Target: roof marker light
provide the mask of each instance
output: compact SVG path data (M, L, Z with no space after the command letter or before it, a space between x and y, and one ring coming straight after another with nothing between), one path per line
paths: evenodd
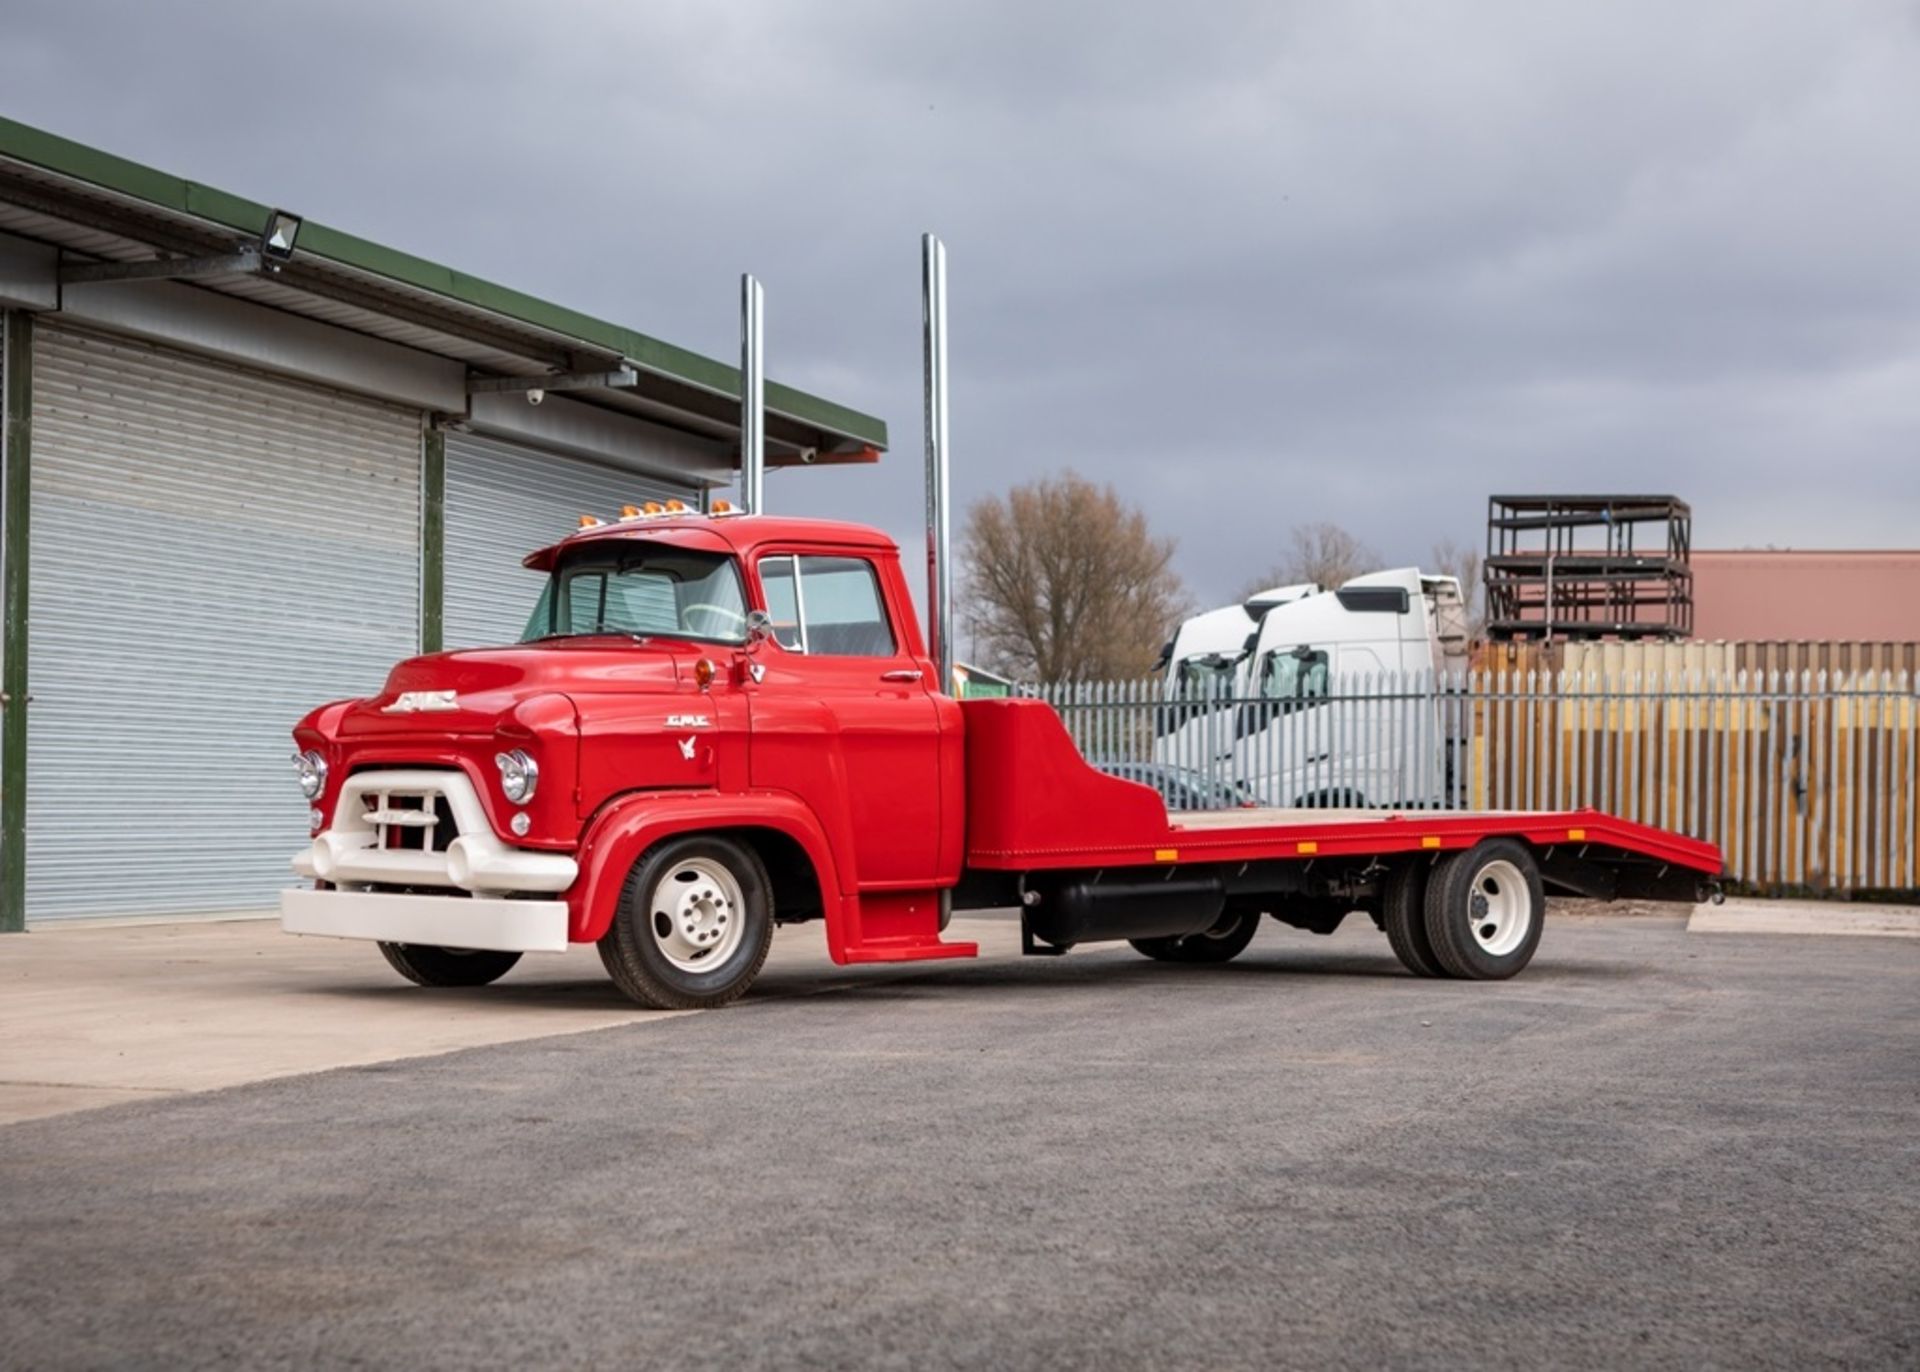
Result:
M668 513L678 514L687 512L688 506L682 501L678 499L671 499L666 502L665 508Z
M623 505L621 509L621 516L622 520L628 520L640 517L641 512L639 508L631 504Z
M647 516L657 516L664 513L664 508L658 501L648 501L642 507L642 513Z
M603 521L593 515L583 514L578 517L578 528L583 529L602 526Z
M712 503L710 513L717 515L722 515L735 513L735 507L731 502L724 500L717 500Z

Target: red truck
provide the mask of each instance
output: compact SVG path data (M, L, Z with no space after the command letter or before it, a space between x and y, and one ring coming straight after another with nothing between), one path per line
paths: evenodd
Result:
M311 885L282 893L282 925L291 932L373 940L402 976L430 986L487 984L526 954L593 942L619 989L649 1007L710 1008L740 997L762 967L776 925L820 922L833 960L843 964L973 956L976 945L942 940L951 909L1018 907L1026 953L1057 954L1083 943L1124 939L1147 957L1175 963L1222 963L1244 950L1263 917L1326 934L1356 909L1370 915L1414 974L1490 980L1515 975L1534 956L1548 889L1604 898L1698 899L1721 870L1714 846L1597 813L1463 813L1248 809L1170 816L1156 790L1089 767L1051 707L1035 699L950 699L951 594L947 576L943 260L929 239L926 278L930 599L936 644L923 643L894 542L872 528L837 522L651 507L591 526L525 560L549 578L519 646L421 656L396 666L379 696L321 706L297 725L295 763L311 805L312 841L292 865Z
M972 956L975 945L941 940L946 908L1019 906L1029 953L1124 938L1149 957L1178 962L1222 962L1243 950L1263 916L1326 933L1353 909L1371 914L1411 972L1473 978L1509 977L1529 962L1540 935L1544 890L1692 900L1720 866L1713 846L1592 812L1503 814L1249 809L1170 816L1154 789L1100 773L1083 761L1051 706L1022 698L957 702L938 690L893 542L870 527L798 518L666 512L589 527L525 560L550 577L520 646L422 656L395 667L381 695L322 706L296 727L297 763L313 803L313 841L294 866L315 885L283 893L285 929L374 940L401 974L426 985L473 985L497 979L523 954L594 942L618 987L647 1006L717 1006L740 996L761 968L775 925L819 921L838 963Z

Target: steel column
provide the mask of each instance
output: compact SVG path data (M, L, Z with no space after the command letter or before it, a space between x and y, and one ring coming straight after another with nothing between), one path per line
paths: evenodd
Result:
M446 466L445 433L437 421L429 420L423 435L421 489L420 649L424 653L440 652L444 645L445 571L445 512Z
M28 608L31 488L32 315L17 311L2 314L0 368L4 373L4 401L0 411L0 516L5 532L0 539L0 683L0 933L25 930L25 842L29 682L28 667Z

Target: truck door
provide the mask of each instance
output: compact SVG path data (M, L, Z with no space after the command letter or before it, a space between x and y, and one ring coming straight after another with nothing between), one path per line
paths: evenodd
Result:
M1286 806L1320 803L1318 792L1323 788L1329 753L1330 654L1307 643L1267 650L1259 659L1253 695L1257 697L1238 712L1233 770L1271 804Z
M940 827L940 721L922 663L911 656L888 610L875 565L863 557L776 553L761 556L757 566L776 640L757 656L766 674L751 699L754 713L751 764L754 783L800 794L830 826L841 815L860 886L932 885L937 874Z

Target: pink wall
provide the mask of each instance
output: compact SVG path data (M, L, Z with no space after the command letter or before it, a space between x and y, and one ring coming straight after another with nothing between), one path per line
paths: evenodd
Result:
M1695 601L1694 638L1717 640L1847 640L1920 641L1920 550L1878 551L1695 551L1691 554Z

